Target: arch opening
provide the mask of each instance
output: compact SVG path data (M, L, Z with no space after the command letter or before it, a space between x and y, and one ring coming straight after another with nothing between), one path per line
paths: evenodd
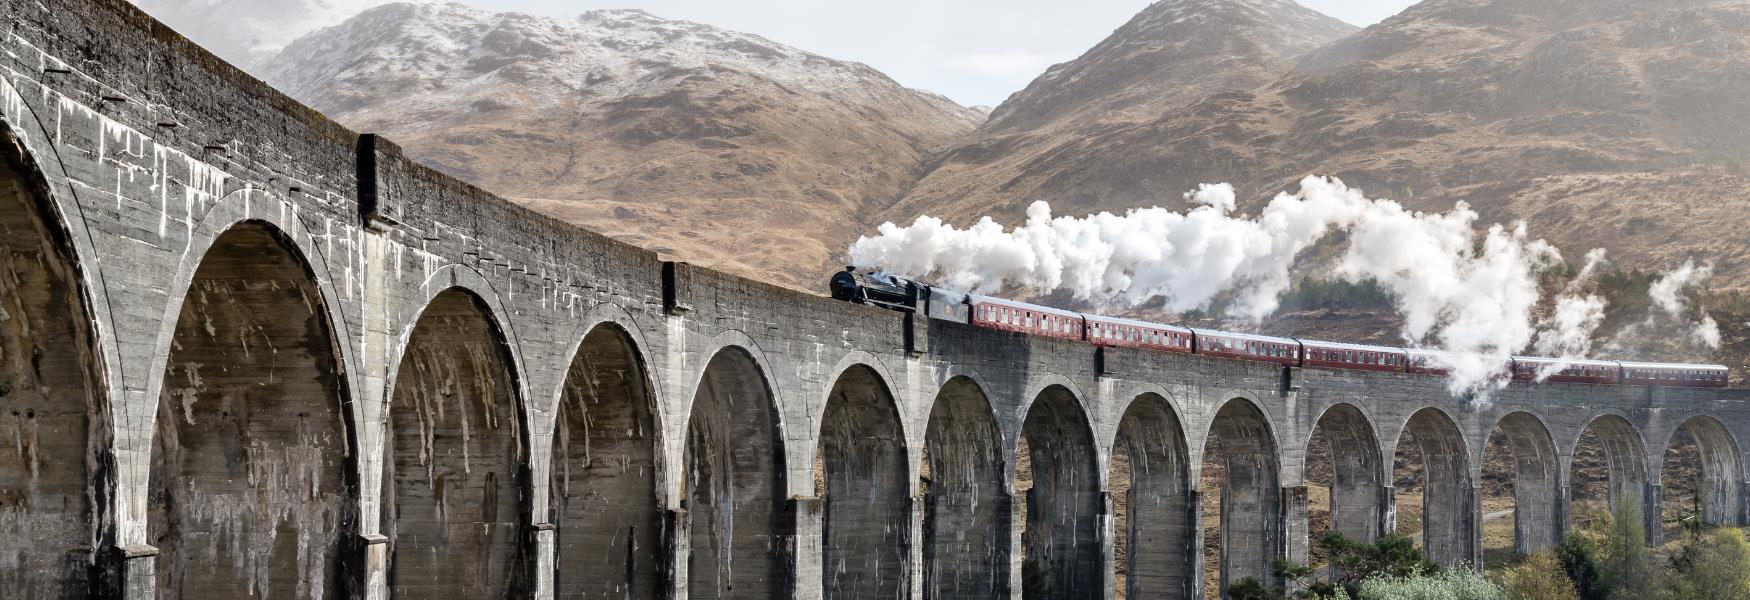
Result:
M745 350L733 348L719 352L707 365L694 397L688 427L684 483L689 518L688 597L697 599L782 597L789 593L790 568L788 560L794 522L785 502L784 455L773 398L761 368Z
M1005 488L1002 436L984 392L972 381L963 377L950 380L937 394L927 429L923 489L926 507L924 554L925 565L924 584L926 597L938 600L982 600L1000 595L1009 589L1010 533L1013 498Z
M1468 452L1462 433L1446 414L1436 409L1423 409L1410 417L1397 443L1394 465L1398 526L1400 532L1418 536L1426 559L1442 566L1475 564L1479 558L1476 553L1476 522L1477 495L1471 478Z
M1605 415L1592 420L1584 429L1575 446L1570 473L1570 496L1575 518L1584 521L1601 512L1613 512L1627 509L1642 510L1646 483L1645 448L1639 433L1628 421L1617 415Z
M1484 547L1482 551L1486 567L1508 564L1509 555L1525 556L1559 544L1561 510L1557 484L1559 465L1553 439L1547 429L1537 417L1525 412L1513 412L1501 418L1494 427L1486 444L1482 467L1481 493ZM1510 541L1510 545L1499 541L1503 536Z
M1699 416L1685 421L1667 443L1660 472L1663 516L1667 539L1682 532L1686 528L1701 526L1737 526L1741 518L1740 467L1738 446L1730 431L1719 421L1711 417Z
M1091 429L1077 399L1065 388L1053 385L1040 393L1028 410L1016 459L1016 492L1025 488L1022 577L1023 595L1029 598L1063 598L1092 597L1103 593L1100 518L1104 508Z
M1159 395L1149 394L1136 398L1121 419L1113 448L1110 478L1114 504L1114 556L1115 588L1127 598L1190 598L1195 586L1194 555L1197 549L1195 508L1190 501L1187 445L1180 422L1169 403Z
M1249 578L1268 584L1276 583L1274 568L1283 534L1281 530L1281 494L1277 446L1266 415L1249 401L1234 398L1221 407L1211 424L1203 455L1200 485L1207 565L1215 565L1214 573L1207 573L1206 597L1224 597L1227 587Z
M663 517L657 494L658 471L657 446L661 433L652 411L654 404L646 369L630 337L617 326L598 326L585 336L567 372L556 419L551 505L557 527L555 596L567 598L658 597L662 593L667 565Z
M483 301L463 289L449 289L433 298L416 322L397 372L389 414L390 427L384 461L385 532L390 538L389 587L395 597L504 597L527 586L524 524L528 508L522 425L509 352Z
M221 235L207 251L186 292L174 333L159 401L152 463L148 539L161 550L155 566L161 595L318 598L341 593L342 540L354 529L357 495L344 407L347 396L336 346L318 288L294 250L265 225L241 224Z
M909 485L904 436L893 397L878 374L867 366L854 366L842 374L829 394L823 418L819 450L824 508L823 586L825 598L898 598L908 592L908 539L910 530Z
M1312 563L1321 565L1327 558L1317 541L1326 531L1334 531L1353 541L1372 542L1382 534L1386 493L1380 449L1374 434L1374 428L1364 413L1352 404L1336 404L1325 411L1315 425L1306 450L1306 478L1309 489L1309 537L1312 544Z
M0 443L0 531L8 532L0 538L0 588L27 597L83 597L89 593L92 549L101 543L95 525L93 497L110 493L96 488L99 456L107 438L102 425L106 402L101 391L91 317L72 255L39 183L27 179L16 155L0 160L0 316L0 406L0 429L7 439Z

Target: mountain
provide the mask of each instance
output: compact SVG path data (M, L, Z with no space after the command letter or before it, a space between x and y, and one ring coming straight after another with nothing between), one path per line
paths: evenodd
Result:
M567 21L507 13L494 14L455 4L400 4L384 5L293 42L262 68L268 82L355 129L384 133L414 156L441 170L563 219L687 260L812 289L858 233L916 177L922 157L970 132L985 115L928 92L905 88L869 66L813 55L760 37L628 10L592 11Z
M1287 2L1168 0L1155 5L1088 55L1055 69L1003 105L971 138L934 159L930 171L885 217L906 220L923 211L965 224L986 213L1013 224L1032 200L1050 200L1060 215L1181 203L1180 194L1203 182L1233 182L1242 193L1241 211L1254 209L1307 174L1328 174L1420 210L1447 210L1461 200L1476 208L1488 223L1526 219L1535 235L1552 240L1572 259L1594 246L1608 248L1615 269L1668 270L1689 257L1715 262L1721 285L1742 288L1750 278L1750 247L1738 225L1750 202L1750 75L1750 2L1743 0L1427 0L1381 23L1299 56L1284 71L1234 79L1232 85L1200 87L1141 110L1109 101L1131 89L1177 90L1256 69L1256 59L1187 80L1180 69L1152 69L1148 81L1111 88L1084 82L1123 79L1063 74L1140 72L1157 58L1100 51L1134 44L1141 21L1171 22L1157 15L1195 5L1206 15L1228 5L1289 7ZM1233 29L1218 26L1185 30L1182 36Z
M276 54L291 41L318 29L334 25L373 6L384 4L387 0L131 0L144 11L167 24L222 58L246 70L251 70Z
M1054 66L994 110L990 119L965 141L932 160L929 172L886 217L906 221L922 211L963 220L974 213L1013 216L1037 198L1075 209L1154 205L1157 197L1180 194L1190 188L1165 188L1155 181L1164 165L1152 164L1154 156L1120 156L1114 153L1136 150L1115 143L1123 139L1145 138L1152 144L1169 141L1147 129L1165 112L1180 110L1217 95L1256 89L1291 71L1297 57L1356 32L1357 28L1285 0L1161 0L1143 10L1079 58Z

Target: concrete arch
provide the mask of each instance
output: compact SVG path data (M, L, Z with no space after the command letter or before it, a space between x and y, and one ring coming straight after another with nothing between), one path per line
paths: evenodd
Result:
M1193 443L1191 451L1194 460L1199 464L1206 460L1207 453L1206 446L1216 418L1234 401L1244 401L1254 413L1261 416L1274 439L1278 421L1269 409L1269 403L1253 391L1236 388L1229 388L1209 397L1224 399L1203 405L1203 414L1196 415L1187 412L1187 430ZM1283 475L1284 458L1281 453L1280 446L1276 446L1274 458L1277 464L1279 478ZM1200 487L1201 472L1193 468L1192 483L1194 487ZM1279 485L1290 485L1288 479L1279 479Z
M1496 422L1492 430L1501 432L1508 442L1507 447L1512 456L1515 533L1515 553L1528 555L1560 543L1563 506L1565 497L1560 488L1561 459L1556 449L1554 438L1542 417L1530 411L1516 410L1503 415Z
M998 428L998 448L1006 446L1002 441L1004 434L1004 415L996 409L995 403L990 401L990 380L976 368L954 364L938 370L935 374L933 383L934 387L929 403L920 409L927 418L922 427L914 427L911 433L923 435L917 439L926 456L922 456L922 468L927 470L930 461L927 454L929 432L938 415L936 404L944 398L943 393L952 386L958 389L970 389L978 394L982 403L983 411ZM919 480L928 479L928 473L919 470ZM1005 464L1003 477L1007 477L1007 469Z
M286 204L265 190L251 188L232 191L219 199L203 213L191 230L187 246L180 257L176 272L166 292L169 299L156 339L146 387L148 398L159 398L178 319L197 270L206 260L213 246L221 236L241 226L257 225L270 229L308 271L308 275L318 293L326 326L337 336L336 351L346 381L360 381L357 355L350 344L338 341L349 339L350 330L339 307L345 304L328 269L327 258L295 211L286 211ZM360 403L349 400L346 405L352 423L365 423ZM256 204L272 202L273 210L255 210Z
M334 331L331 305L322 298L313 271L284 232L261 220L236 222L210 242L180 299L157 408L148 518L149 541L161 550L155 569L161 594L178 597L186 590L230 596L274 596L315 598L348 592L342 570L347 537L357 534L357 445L350 413L351 383L340 365L341 332Z
M556 526L554 592L557 598L587 598L660 596L667 588L670 540L666 539L663 505L659 497L666 467L660 406L645 354L626 321L610 318L589 319L590 324L566 356L567 370L554 399L554 453L549 481L551 518Z
M654 357L644 324L635 316L624 308L614 304L603 303L590 308L579 321L580 325L559 338L574 340L566 346L562 355L563 364L572 364L585 346L585 338L604 327L613 327L627 339L639 362L645 369L647 379L653 384L647 391L652 397L654 416L662 432L675 421L668 411L667 391L664 385L656 385ZM557 407L567 388L567 381L561 380L556 382L547 400ZM543 423L543 427L551 427L552 423ZM659 447L658 452L666 452L666 448Z
M565 348L563 355L564 364L569 365L575 362L587 336L604 326L614 326L627 337L639 363L645 368L650 387L646 390L653 402L652 413L657 429L656 459L659 469L656 476L659 507L670 510L679 508L680 500L676 495L679 464L679 447L673 444L669 434L674 428L684 426L683 416L676 414L673 407L671 386L664 376L663 365L659 363L643 324L627 310L615 304L600 304L585 312L578 327L568 329L558 338L572 340ZM558 406L567 388L567 378L560 377L545 400L552 407ZM556 428L557 410L535 410L536 414L546 414L555 420L539 423L530 428L533 433L551 432ZM544 467L549 473L553 470L550 464ZM535 464L533 468L542 469L543 465Z
M121 382L125 381L118 340L111 334L115 329L107 285L100 271L92 262L99 255L76 187L71 185L66 166L56 146L50 144L42 151L32 140L49 140L50 130L9 79L0 76L0 142L5 157L43 197L45 209L52 214L50 231L61 233L79 282L79 290L85 312L94 324L94 357L102 386L100 392L110 399L111 404L121 401ZM105 428L112 428L116 425L105 415ZM137 543L132 540L119 543Z
M1592 417L1571 441L1569 447L1577 449L1572 454L1574 463L1570 497L1577 501L1587 499L1592 495L1581 492L1586 483L1580 466L1586 461L1601 459L1606 481L1605 494L1610 510L1615 511L1631 506L1642 510L1645 497L1643 493L1647 482L1646 445L1638 428L1620 412L1611 411ZM1597 444L1592 446L1601 449L1603 457L1582 456L1578 451L1582 438L1590 434L1597 437ZM1646 518L1657 519L1657 515L1642 515Z
M1189 474L1189 449L1178 413L1166 395L1147 391L1128 402L1118 424L1111 453L1114 475L1108 480L1118 482L1120 469L1127 471L1129 486L1123 495L1122 511L1115 511L1115 546L1124 548L1124 563L1113 565L1120 570L1115 588L1124 590L1129 598L1192 598L1201 574L1193 571L1196 553L1201 550L1197 535L1197 508L1192 499ZM1115 501L1120 490L1114 489Z
M80 257L92 256L82 222L68 221L69 211L77 217L77 204L65 202L42 171L42 162L13 125L29 109L20 102L5 102L5 118L0 125L0 191L0 313L0 395L0 430L8 431L7 451L0 454L0 530L10 532L0 542L0 588L23 597L83 597L100 583L91 580L94 551L110 557L117 533L112 527L119 472L114 461L112 405L118 405L120 381L108 314L99 281ZM9 83L0 77L0 94L17 98Z
M1698 516L1705 525L1737 526L1742 520L1742 469L1740 447L1734 434L1717 416L1706 414L1690 416L1668 435L1662 447L1668 452L1672 449L1680 432L1687 432L1697 448L1701 459L1695 481L1685 486L1676 485L1665 477L1666 468L1659 468L1660 488L1665 496L1665 502L1684 502L1674 491L1682 486L1692 488Z
M1074 391L1062 383L1045 384L1027 406L1026 415L1016 447L1015 467L1017 488L1026 483L1021 474L1031 472L1031 486L1026 490L1025 529L1023 540L1023 589L1027 597L1062 598L1097 596L1105 591L1101 530L1106 503L1101 484L1100 461L1089 414Z
M765 367L751 345L721 345L701 369L691 405L686 438L684 487L689 520L688 597L700 599L785 597L791 592L792 566L790 558L795 526L794 509L786 500L789 461L780 403Z
M1066 377L1053 373L1046 373L1030 379L1022 395L1022 401L1016 409L1014 422L1021 423L1031 411L1033 404L1052 388L1060 388L1074 400L1078 409L1084 415L1088 415L1089 430L1092 431L1093 423L1091 417L1094 413L1088 402L1088 398L1076 384Z
M1276 580L1274 565L1286 534L1282 529L1281 470L1279 447L1272 424L1260 403L1248 396L1235 395L1222 403L1209 422L1204 447L1203 462L1211 460L1210 448L1220 453L1227 477L1220 490L1220 584L1222 589L1249 577L1269 584ZM1200 487L1208 484L1199 480Z
M1010 540L1014 500L1008 489L1008 473L1005 446L996 414L977 373L965 369L949 376L934 396L925 435L925 457L929 478L925 486L924 565L925 597L940 600L979 600L1005 595L1009 589Z
M1388 500L1386 475L1374 420L1361 405L1349 402L1338 402L1324 408L1314 422L1314 428L1325 440L1331 469L1328 484L1330 491L1330 529L1356 541L1370 542L1383 535L1386 522L1385 506ZM1308 446L1312 444L1312 436L1308 437Z
M772 365L776 364L758 341L741 330L731 329L716 334L697 355L715 358L730 350L744 354L759 372L770 400L769 405L775 416L778 436L784 443L783 468L788 472L808 472L812 467L812 449L805 443L796 443L795 431L811 431L806 425L798 425L796 421L808 419L806 414L792 414L783 409L788 406L784 392L777 384ZM710 359L692 371L686 381L692 385L686 389L692 394L684 408L688 416L687 423L691 422L695 402L699 399L699 391L705 382ZM805 496L812 493L812 482L799 481L787 483L784 493L790 496Z
M443 268L422 291L429 297L403 335L389 386L382 495L390 557L388 585L392 595L455 595L503 597L527 589L532 579L528 524L534 500L529 492L527 392L513 337L493 297L475 292L484 284L471 269Z
M1403 424L1396 445L1399 453L1404 449L1404 436L1408 435L1414 443L1413 450L1419 455L1422 475L1423 548L1426 559L1441 565L1477 564L1480 560L1479 532L1476 516L1478 505L1477 492L1473 483L1469 447L1455 420L1444 410L1437 407L1425 407L1415 412ZM1405 474L1394 473L1394 482L1403 479Z
M385 380L385 390L387 394L396 388L401 371L399 367L405 359L413 336L421 319L425 317L438 297L447 292L463 292L480 304L480 310L506 351L525 423L533 422L526 399L531 397L524 374L528 372L519 353L514 350L521 347L520 337L509 317L511 313L504 305L500 293L487 277L474 268L464 265L452 264L437 268L422 282L415 295L405 298L408 307L397 322L403 325L396 342L386 357L387 363L397 366L389 370Z
M824 403L818 457L824 509L822 563L823 594L824 598L897 598L909 591L909 553L911 469L899 407L877 365L858 362L839 371Z
M907 392L898 385L903 381L894 376L892 371L881 358L865 350L853 350L839 359L830 371L833 375L828 381L836 382L852 369L867 369L879 381L894 400L892 408L907 439L911 439L913 433L911 425L915 417L908 409L907 404L898 400L905 397ZM834 394L835 389L828 387L823 393L816 405L824 412L826 406ZM825 425L817 421L816 426L812 432L817 440Z

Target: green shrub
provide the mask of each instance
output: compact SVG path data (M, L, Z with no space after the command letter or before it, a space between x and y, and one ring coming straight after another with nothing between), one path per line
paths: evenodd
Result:
M1688 543L1670 560L1675 574L1667 590L1668 596L1674 600L1750 600L1750 547L1741 531L1736 529L1722 529Z
M1528 557L1519 565L1506 573L1506 588L1508 596L1514 600L1578 600L1579 596L1563 565L1554 552L1539 552Z

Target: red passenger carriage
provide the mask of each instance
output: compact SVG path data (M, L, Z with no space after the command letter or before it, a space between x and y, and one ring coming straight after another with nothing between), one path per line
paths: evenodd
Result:
M1193 331L1189 328L1108 317L1084 315L1089 341L1097 346L1126 347L1170 352L1189 353L1193 352Z
M1620 363L1611 361L1583 360L1577 359L1567 360L1537 357L1513 357L1512 378L1521 381L1536 381L1543 373L1550 373L1544 381L1570 383L1620 384L1621 376Z
M1720 388L1727 387L1729 373L1726 367L1718 365L1707 365L1622 362L1623 383L1627 385L1638 385L1680 387L1701 387Z
M1304 366L1311 367L1392 372L1405 372L1409 354L1403 349L1397 348L1302 340L1304 356Z
M973 295L968 297L971 307L971 324L981 327L1077 341L1083 339L1084 322L1079 313L985 296Z
M1294 339L1197 329L1193 332L1197 341L1197 353L1216 357L1275 363L1287 366L1298 366L1300 362L1300 344Z

